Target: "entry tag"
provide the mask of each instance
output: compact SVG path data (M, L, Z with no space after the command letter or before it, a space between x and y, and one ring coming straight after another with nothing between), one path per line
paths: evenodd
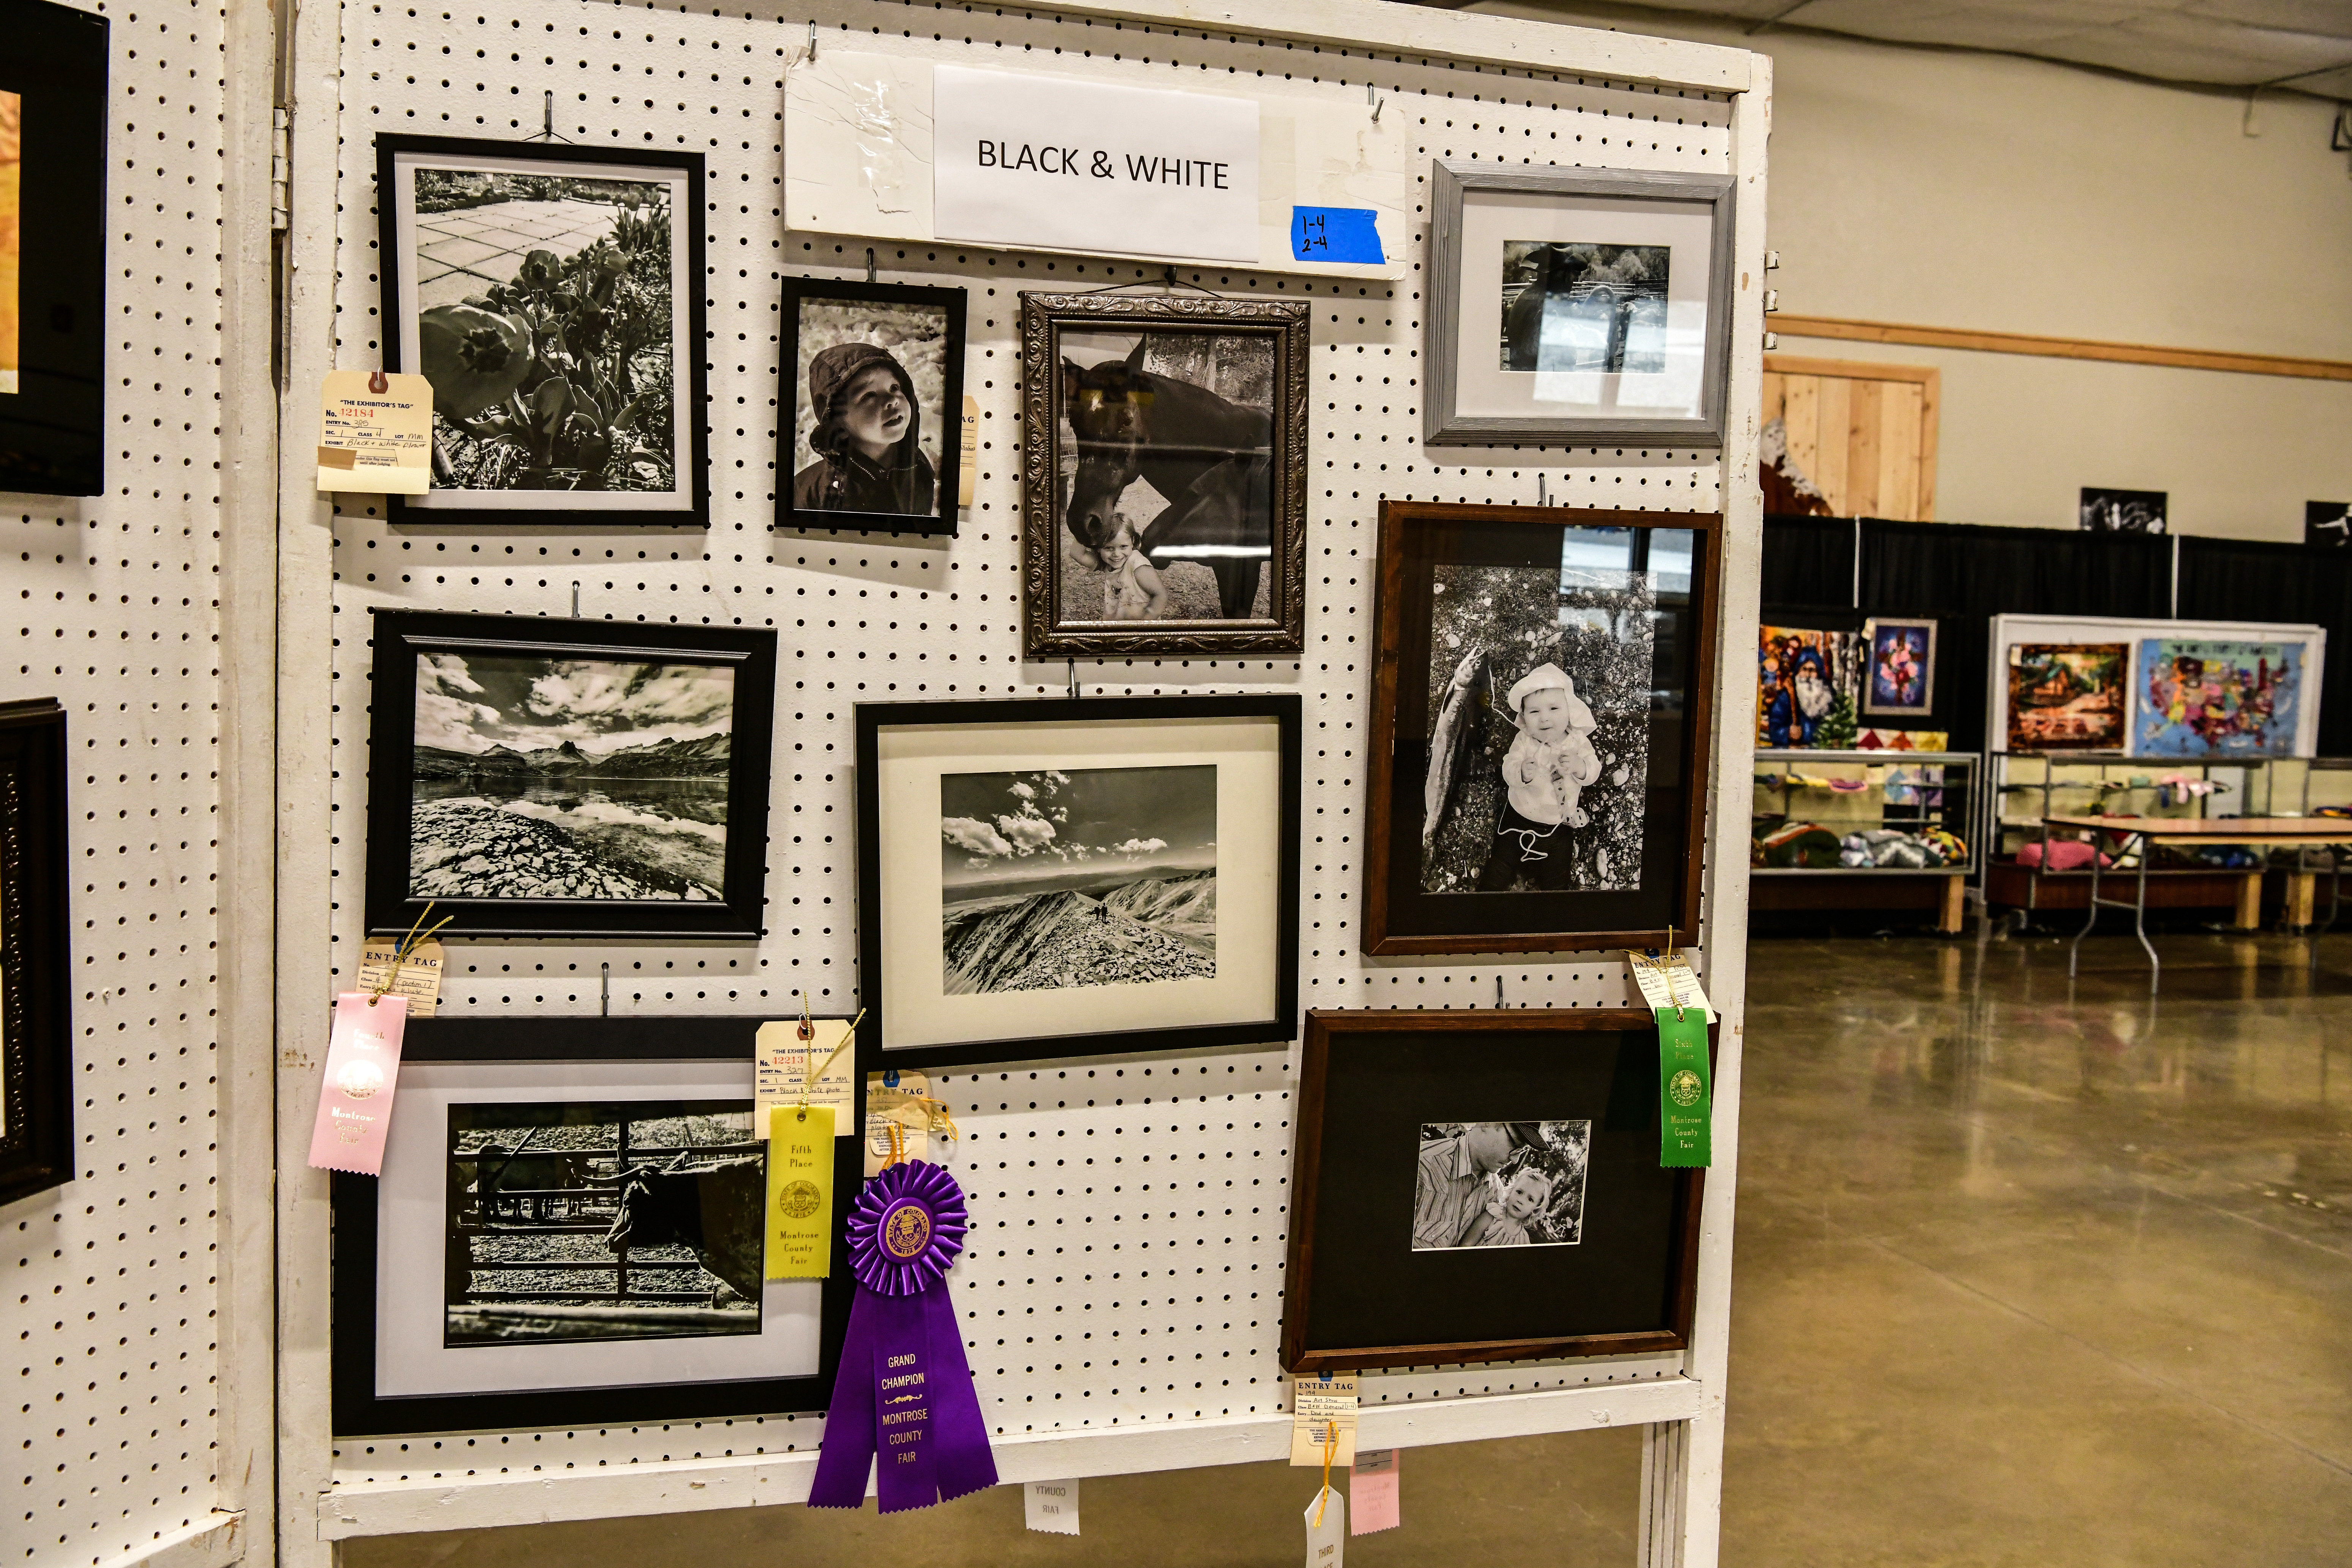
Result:
M382 987L390 994L405 998L410 1019L435 1016L443 973L445 949L436 939L420 942L394 969L394 962L402 938L376 938L364 941L356 987L360 991L373 994Z
M1342 1568L1347 1529L1348 1504L1342 1495L1326 1484L1303 1513L1307 1528L1306 1568Z
M1400 1449L1359 1451L1352 1466L1349 1491L1350 1534L1362 1535L1397 1527L1401 1521L1399 1479Z
M768 1220L764 1277L769 1279L824 1279L829 1273L835 1160L835 1111L830 1106L776 1106L768 1112Z
M855 1135L855 1061L847 1020L814 1020L810 1042L799 1039L797 1021L784 1020L761 1023L755 1037L755 1129L772 1107L798 1108L805 1092L809 1105L828 1107L834 1113L835 1136ZM813 1084L809 1079L813 1053L817 1074Z
M1076 1479L1029 1483L1024 1492L1024 1522L1031 1531L1076 1536L1080 1534L1079 1484Z
M877 1175L889 1160L893 1145L889 1129L894 1122L899 1130L898 1145L908 1160L929 1159L929 1110L921 1100L928 1095L928 1079L922 1073L900 1072L897 1087L887 1086L882 1074L867 1074L864 1173L868 1178Z
M319 491L420 494L429 491L433 388L424 374L334 370L324 377L316 487Z
M1289 1463L1293 1466L1324 1467L1327 1448L1335 1436L1338 1443L1328 1463L1343 1468L1354 1465L1360 1382L1355 1375L1315 1378L1293 1377L1292 1385L1294 1426Z
M968 394L963 398L961 426L961 454L959 468L959 507L969 508L973 501L979 445L980 406L976 397Z
M325 1065L321 1092L308 1163L310 1167L379 1175L395 1089L408 1004L404 997L353 992L339 995Z
M1696 979L1679 954L1670 962L1628 949L1626 956L1631 973L1657 1018L1660 1045L1661 1121L1661 1167L1706 1167L1711 1164L1711 1075L1706 1031L1713 1016Z

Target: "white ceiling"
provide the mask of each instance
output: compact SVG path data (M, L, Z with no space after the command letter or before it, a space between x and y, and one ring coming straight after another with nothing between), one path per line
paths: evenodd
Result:
M2267 86L2352 100L2352 0L1634 0L1637 8L1693 13L1754 25L1770 23L1887 41L1995 50L2117 70L2164 80L2245 88Z

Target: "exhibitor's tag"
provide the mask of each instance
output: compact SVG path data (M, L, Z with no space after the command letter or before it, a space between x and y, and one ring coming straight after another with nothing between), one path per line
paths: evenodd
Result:
M404 996L347 993L338 997L309 1163L310 1167L376 1175L380 1170L399 1067L401 1044L408 1005Z
M835 1164L835 1111L830 1106L776 1106L768 1111L768 1218L764 1277L769 1279L823 1279L829 1275L833 1212L833 1178Z
M961 447L958 506L965 508L971 506L973 500L979 444L980 410L977 397L966 394L961 413Z
M1399 1474L1400 1449L1359 1451L1349 1479L1350 1534L1362 1535L1397 1527L1401 1521Z
M878 1174L890 1159L893 1147L890 1128L895 1123L898 1130L898 1147L906 1160L929 1160L929 1110L922 1101L928 1094L928 1078L920 1073L900 1072L897 1087L887 1086L882 1074L867 1075L866 1130L864 1154L865 1175L869 1179Z
M445 949L436 940L421 941L395 968L394 962L402 940L397 938L374 938L364 941L356 989L372 994L383 987L388 994L405 998L410 1019L435 1016L443 973Z
M1713 1013L1696 979L1680 954L1670 962L1628 949L1626 958L1632 976L1654 1012L1659 1029L1661 1089L1661 1167L1705 1167L1711 1164L1711 1080L1707 1033Z
M796 1020L763 1022L755 1037L755 1127L774 1107L798 1107L804 1095L809 1105L828 1107L833 1112L835 1136L855 1135L855 1058L847 1020L817 1020L813 1023L813 1039L804 1043L799 1038ZM811 1081L812 1054L815 1077Z
M1355 1445L1359 1399L1359 1378L1350 1375L1316 1378L1293 1377L1292 1387L1294 1424L1289 1463L1293 1466L1325 1466L1327 1447L1336 1436L1337 1445L1328 1462L1339 1468L1351 1467L1355 1461Z
M1080 1534L1079 1484L1076 1479L1030 1483L1024 1492L1024 1521L1027 1530L1076 1536Z
M1307 1529L1306 1568L1342 1568L1348 1514L1346 1500L1327 1483L1305 1510L1304 1518Z
M320 434L317 449L317 490L424 495L430 488L432 385L424 374L333 371L323 379Z

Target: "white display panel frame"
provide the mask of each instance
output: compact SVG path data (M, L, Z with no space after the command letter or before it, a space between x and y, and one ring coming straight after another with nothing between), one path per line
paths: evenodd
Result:
M1423 325L1412 283L1184 262L1188 285L1312 300L1308 653L1297 658L1080 663L1074 675L1089 692L1297 690L1307 704L1300 992L1303 1006L1625 1005L1633 994L1607 954L1371 961L1356 948L1374 527L1381 496L1726 512L1721 647L1753 646L1760 526L1753 439L1761 369L1763 200L1769 61L1738 50L1349 0L1274 0L1211 32L1178 0L1062 4L1050 12L834 0L792 15L590 10L574 0L500 0L443 16L361 6L301 8L294 47L293 235L284 418L311 411L324 369L376 363L373 136L380 130L515 138L540 131L543 91L556 92L556 132L574 142L679 145L708 160L712 518L709 531L386 525L361 496L332 510L287 465L281 558L280 1103L306 1109L325 1041L325 998L350 978L360 938L369 607L570 614L688 619L775 626L783 637L766 938L758 944L455 943L444 1006L467 1015L595 1013L607 967L614 1012L784 1015L803 987L819 1012L852 1011L857 992L849 742L859 700L1066 695L1072 669L1020 658L1018 292L1158 280L1160 265L804 233L784 226L785 77L817 45L999 67L1019 55L1108 56L1176 87L1264 77L1316 115L1403 133L1416 195L1440 155L1730 174L1740 181L1727 436L1723 448L1421 448L1417 384ZM1063 1062L933 1075L967 1135L950 1163L971 1192L976 1230L952 1280L983 1408L1008 1481L1272 1458L1286 1449L1287 1390L1276 1363L1296 1046ZM280 1130L280 1552L319 1565L347 1537L802 1500L822 1417L786 1416L333 1443L328 1420L327 1184L301 1164L299 1108ZM1724 1020L1694 1346L1685 1355L1408 1371L1365 1379L1364 1441L1411 1446L1641 1422L1649 1433L1639 1517L1646 1564L1715 1563L1739 1081L1752 683L1721 658L1701 969ZM772 531L777 279L864 277L867 244L884 279L971 290L966 385L982 405L976 496L958 538ZM1163 1170L1213 1162L1213 1184L1131 1195L1138 1271L1110 1290L1043 1267L1041 1240L1083 1223L1041 1151L1089 1135ZM1054 1352L1051 1327L1078 1318L1138 1352L1115 1377ZM556 37L549 60L442 57L441 41L476 29ZM1396 246L1408 279L1427 263L1425 218Z

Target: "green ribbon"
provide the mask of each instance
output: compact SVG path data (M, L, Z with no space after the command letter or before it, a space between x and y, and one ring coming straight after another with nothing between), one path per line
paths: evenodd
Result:
M1708 1056L1707 1011L1695 1005L1680 1011L1671 1006L1656 1009L1659 1032L1661 1086L1661 1166L1668 1168L1710 1166L1712 1092Z

